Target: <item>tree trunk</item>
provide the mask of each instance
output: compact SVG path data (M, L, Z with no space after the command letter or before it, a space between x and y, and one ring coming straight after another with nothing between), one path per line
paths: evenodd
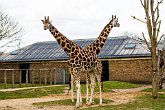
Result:
M156 50L156 46L155 45L151 45L153 46L151 52L152 50L151 54L152 52L152 61L153 67L153 71L152 75L153 73L152 78L152 94L153 98L157 98L158 94L157 95L158 85L158 75L157 62Z

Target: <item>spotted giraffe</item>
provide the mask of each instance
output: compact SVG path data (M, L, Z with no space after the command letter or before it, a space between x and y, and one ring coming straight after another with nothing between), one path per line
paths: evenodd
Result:
M80 81L80 73L90 73L95 71L97 66L98 66L96 59L96 54L92 53L88 53L88 52L80 48L77 44L73 42L68 39L54 27L51 23L49 19L49 17L48 17L43 20L42 21L44 25L44 30L50 29L49 30L63 50L64 50L69 57L68 62L70 74L72 75L76 84L77 90L77 92L76 90L77 96L76 107L80 107L82 104L81 92Z
M118 19L117 17L112 15L112 19L110 21L104 28L101 32L99 36L95 41L83 48L83 50L85 50L88 54L92 54L93 56L93 53L96 57L94 57L96 60L95 59L96 67L93 71L89 73L88 71L86 74L86 90L87 88L86 97L86 101L88 105L92 104L93 96L94 89L95 85L95 79L96 77L98 82L100 94L100 105L102 105L102 101L101 86L101 81L102 65L100 59L98 59L97 56L100 52L109 34L113 27L118 27L121 25L118 23ZM89 82L91 82L91 90L90 101L89 99ZM72 90L73 92L73 89Z
M95 55L96 57L100 52L103 47L108 36L113 27L118 27L121 25L118 23L118 19L117 17L112 15L112 19L110 21L104 28L101 32L99 36L95 41L83 48L83 50L84 50L89 54L91 53ZM97 67L94 73L87 73L86 78L86 92L87 90L86 95L86 102L90 104L92 103L93 98L93 94L95 86L95 78L97 79L99 87L100 95L100 105L102 105L102 101L101 86L101 79L102 69L102 65L100 59L96 58ZM91 83L91 92L90 101L89 98L88 93L89 89L88 91L89 85L89 80Z

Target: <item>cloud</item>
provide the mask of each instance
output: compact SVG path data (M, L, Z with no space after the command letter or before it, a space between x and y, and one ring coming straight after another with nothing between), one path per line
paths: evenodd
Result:
M109 17L110 19L112 14L118 15L121 26L118 28L113 29L111 33L110 32L110 36L116 36L120 35L124 31L140 33L146 28L144 24L139 23L138 21L132 20L131 15L135 15L143 19L144 18L144 14L143 9L140 3L140 1L136 0L1 0L0 5L3 11L4 11L19 21L19 22L23 27L25 32L24 33L23 40L28 43L26 43L27 45L32 43L37 42L48 40L55 40L52 36L48 31L44 31L43 28L43 24L41 23L41 19L43 19L45 15L46 16L50 16L51 21L52 19L52 24L59 30L70 39L82 38L86 38L91 37L96 38L104 27L109 21ZM165 26L165 18L165 14L160 14L163 19L162 24L164 28ZM163 12L165 11L164 4L161 8L162 13Z

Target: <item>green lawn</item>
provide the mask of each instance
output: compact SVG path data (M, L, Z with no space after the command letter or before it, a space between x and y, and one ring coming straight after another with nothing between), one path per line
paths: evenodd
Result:
M11 99L26 98L36 98L49 95L50 94L58 94L63 93L64 90L66 86L55 86L53 87L47 87L34 89L30 89L20 90L8 92L0 92L0 100Z
M152 95L146 94L142 96L141 96L136 99L136 101L130 103L117 105L110 105L102 107L93 107L92 109L92 107L84 109L82 110L165 110L165 94L159 94L159 98L155 99L154 99L150 96Z
M71 102L71 100L69 99L65 99L67 100L52 101L37 103L33 103L33 105L42 107L45 106L53 106L60 105L71 106L75 106L75 102ZM103 99L103 103L106 104L110 104L112 101L111 100ZM94 99L94 104L99 104L99 99L97 98ZM87 100L83 98L83 102L84 102Z
M14 88L20 88L27 87L40 86L47 86L51 84L33 84L35 85L29 84L21 84L21 86L18 84L14 84ZM6 87L5 84L1 83L0 84L0 89L6 89L13 88L13 85L11 84L6 84Z
M165 108L165 94L159 94L157 99L153 99L150 93L151 91L151 89L146 89L146 90L141 91L147 93L142 96L138 97L135 101L130 103L117 105L109 105L100 107L91 107L83 109L85 110L164 110ZM10 92L0 92L0 100L8 99L27 98L35 98L45 96L52 94L58 94L63 93L64 89L69 86L67 85L62 86L46 87L34 89L19 90ZM112 89L124 89L140 87L142 85L128 83L124 82L112 81L107 81L103 83L103 92L112 92ZM61 105L67 105L74 106L75 104L76 103L72 103L70 99L66 99L66 100L54 101L39 103L35 103L34 105L40 106L44 106ZM103 103L105 104L109 104L113 102L111 100L103 99ZM84 85L83 83L81 87L83 93L85 93L86 87L85 83ZM99 99L93 99L95 100L95 104L97 104L99 103ZM165 90L160 90L161 93L165 92ZM97 85L95 91L98 91L98 87ZM82 102L85 102L85 99L83 99L84 101ZM37 84L36 86L38 86Z
M135 84L126 82L114 81L104 81L103 84L103 88L102 92L112 92L112 89L123 89L136 88L142 86L139 84ZM86 91L86 86L84 83L82 86L81 84L81 89L82 93L85 93ZM95 92L99 92L98 84L96 84L95 91ZM74 90L76 90L75 87Z
M56 94L63 93L63 92L66 86L67 88L68 86L67 84L63 86L51 87L47 87L35 89L32 89L20 90L9 92L0 92L0 100L9 99L24 98L32 98L46 96L50 94ZM140 85L128 83L127 82L111 81L107 81L103 83L103 92L112 92L112 89L116 89L120 88L124 89L125 88L132 88L139 87ZM86 86L85 84L81 84L81 88L83 94L84 93L86 92ZM98 91L98 85L96 85L95 91ZM40 85L36 85L34 86L38 86Z

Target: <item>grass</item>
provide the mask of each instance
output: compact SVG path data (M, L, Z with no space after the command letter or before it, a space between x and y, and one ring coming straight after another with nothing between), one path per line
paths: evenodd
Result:
M36 98L49 95L50 94L58 94L63 93L63 92L66 86L67 87L69 86L67 85L63 85L65 86L50 87L38 88L34 89L34 88L32 89L20 90L9 92L10 91L6 92L0 92L0 100L10 99L27 98ZM132 88L139 87L140 85L123 82L115 81L107 81L103 83L103 92L112 92L112 89L116 89L121 88L123 89L128 88ZM86 93L86 85L84 84L83 83L81 87L82 93ZM98 88L98 84L95 89L96 92L99 91ZM40 85L35 85L38 86Z
M159 94L159 98L155 99L152 98L150 94L146 94L142 96L141 96L136 99L136 101L130 103L117 105L110 105L102 107L96 107L86 108L82 110L165 110L165 94Z
M152 88L148 88L141 91L145 92L152 92ZM158 92L165 92L165 89L158 89Z
M43 102L37 103L33 103L33 105L42 107L45 106L55 106L59 105L70 106L75 106L75 102L71 102L71 100L70 99L67 99L63 100L53 101ZM106 104L110 104L112 101L111 100L103 99L103 103ZM97 98L94 99L94 104L99 104L99 99ZM86 100L85 98L82 99L84 103Z
M129 83L127 82L113 81L104 81L103 84L103 88L102 92L112 92L112 89L123 89L136 88L142 86L138 84ZM81 84L81 89L82 93L85 93L86 91L86 86L84 83L82 86ZM99 92L98 84L96 84L95 91L95 92ZM76 90L75 87L74 90Z
M34 89L30 89L20 90L8 92L0 92L0 100L11 99L26 98L36 98L49 95L50 94L58 94L63 93L64 90L66 86L56 86L58 87L54 86L56 87L47 87Z
M18 84L14 84L14 88L19 88L28 87L41 86L47 86L51 84L33 84L35 85L29 84L21 84L21 86ZM13 88L13 85L11 84L6 84L6 87L5 84L1 83L0 84L0 89L6 89Z

